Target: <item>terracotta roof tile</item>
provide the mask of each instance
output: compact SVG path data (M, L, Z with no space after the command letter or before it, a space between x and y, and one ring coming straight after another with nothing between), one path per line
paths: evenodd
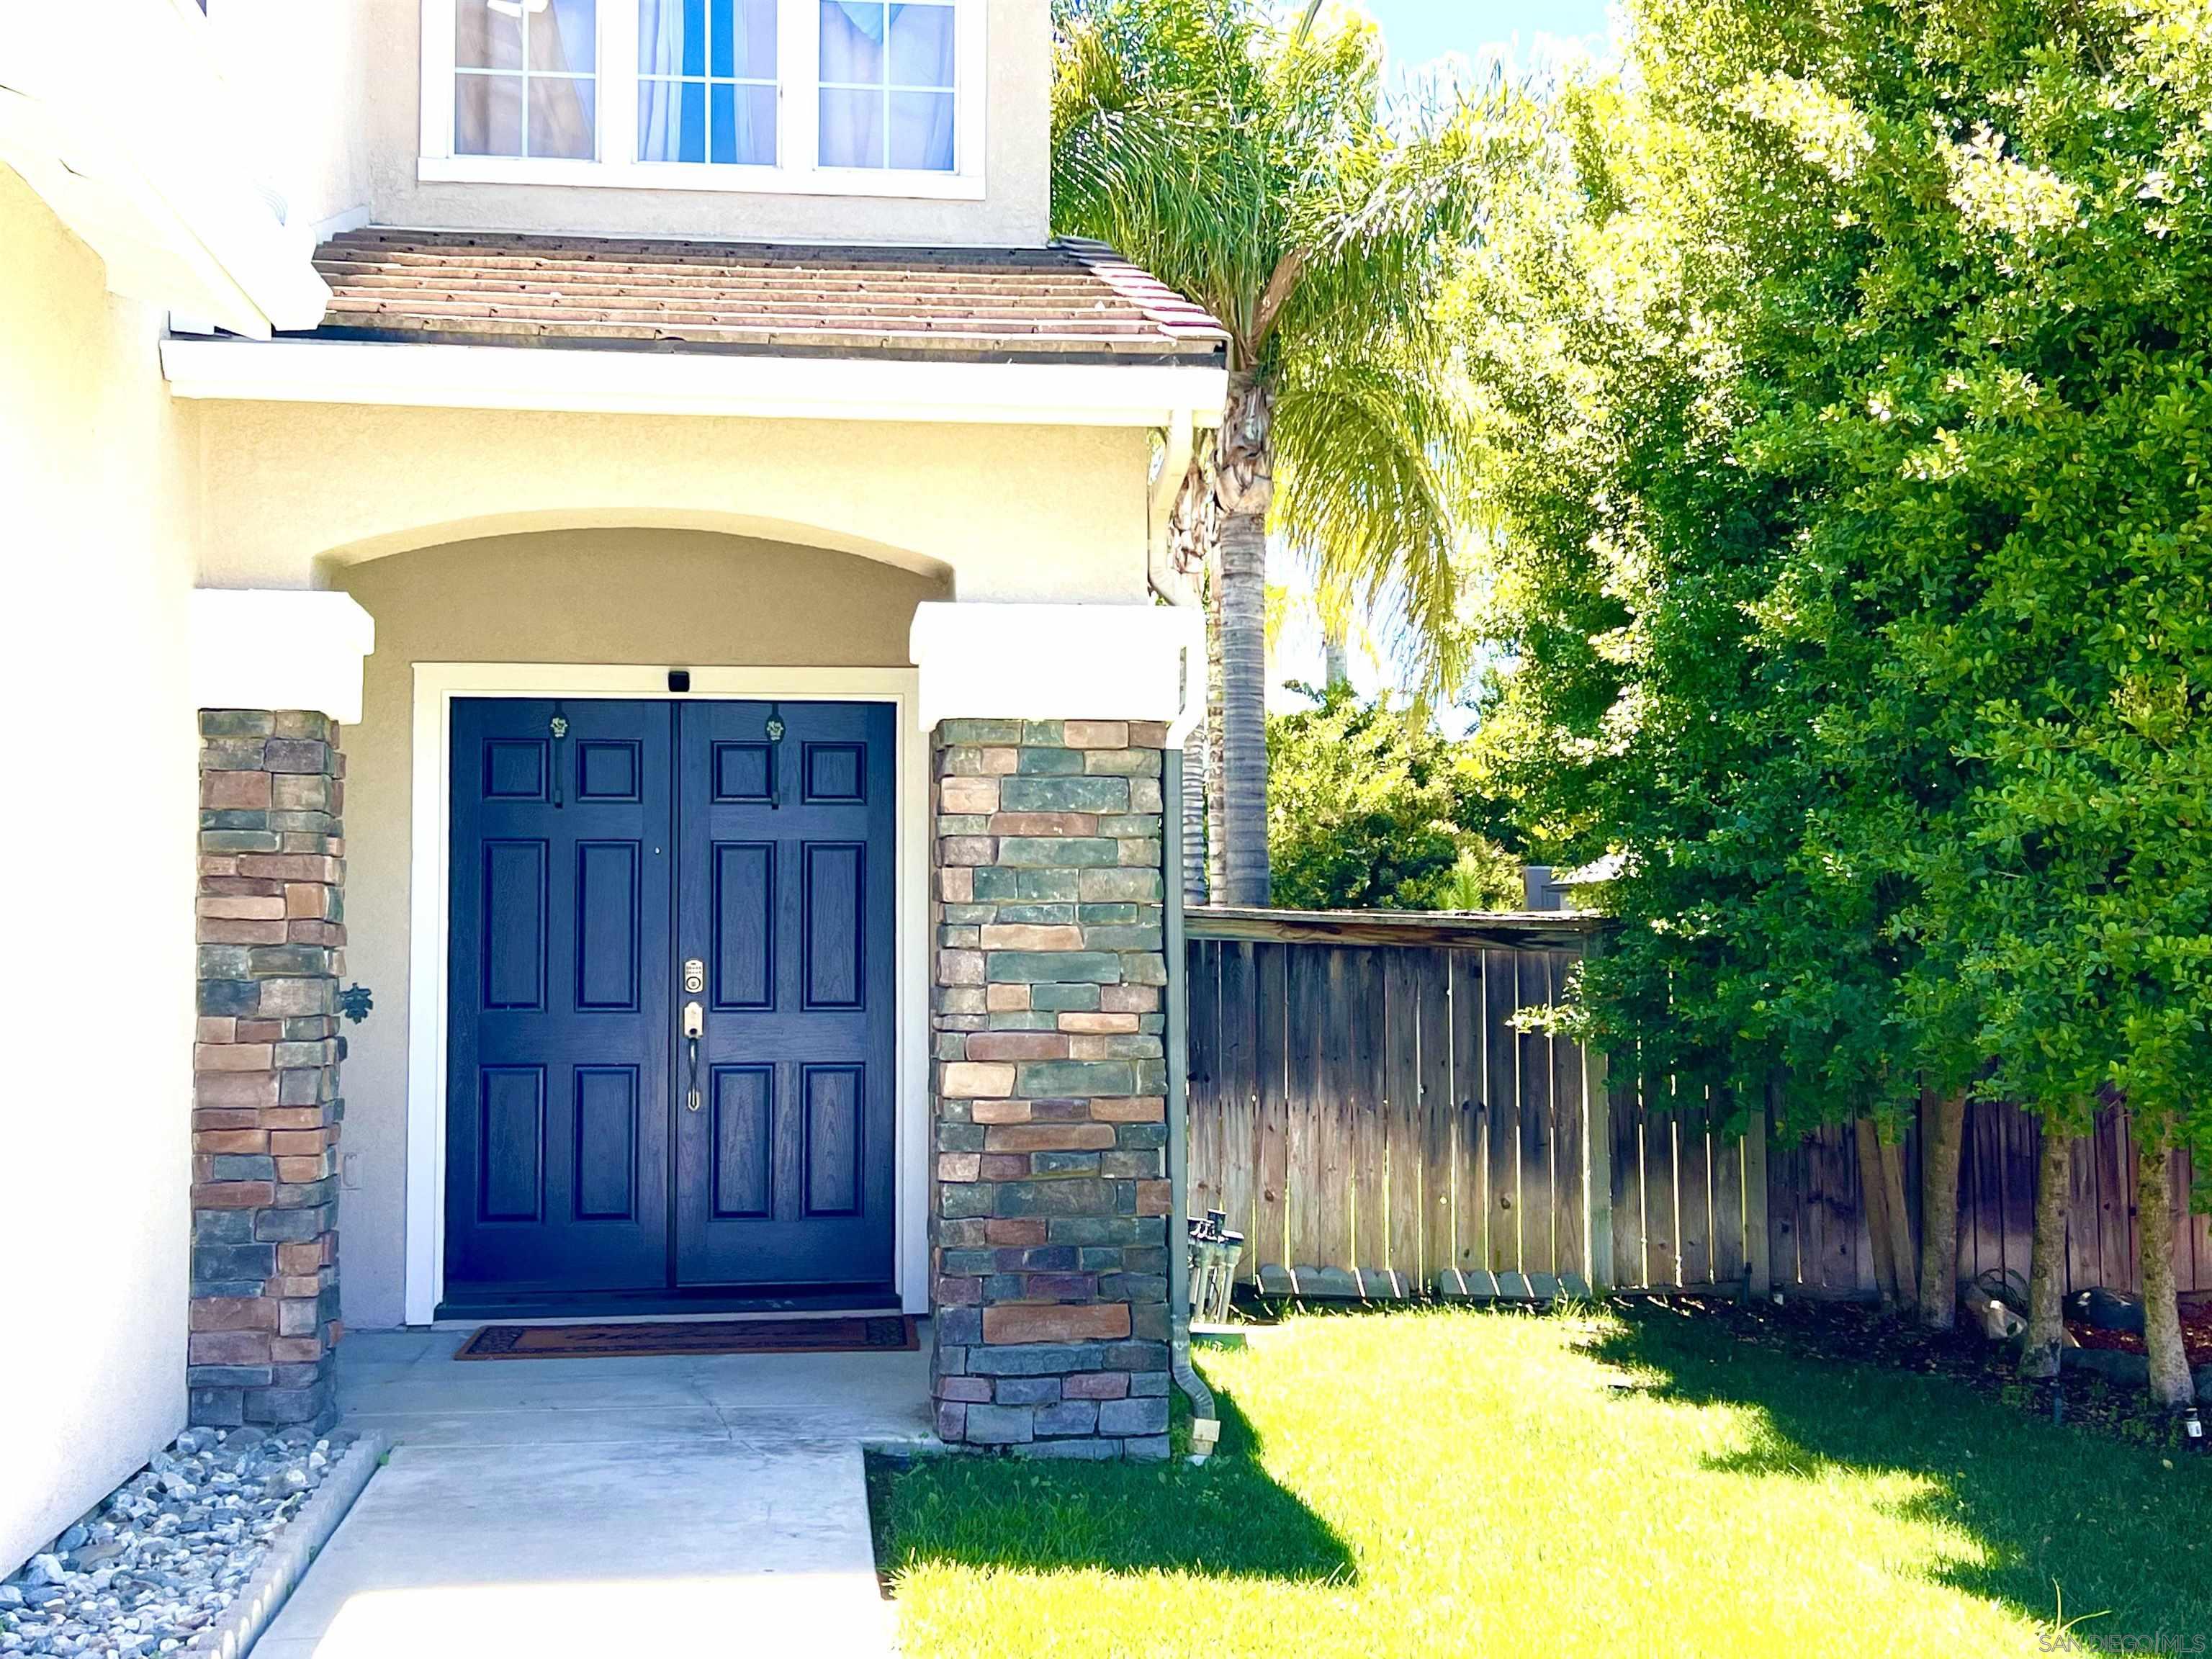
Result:
M1019 250L835 247L370 228L343 233L317 250L314 264L333 290L318 336L511 343L580 342L641 349L1046 359L1218 361L1225 336L1209 314L1100 243L1072 240Z

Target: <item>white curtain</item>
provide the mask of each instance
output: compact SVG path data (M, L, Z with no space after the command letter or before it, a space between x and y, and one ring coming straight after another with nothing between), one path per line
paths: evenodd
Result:
M776 0L640 0L639 159L654 161L732 161L772 164L776 161L775 88L731 83L731 77L773 82L776 75Z
M683 85L673 78L682 73L684 25L683 0L640 0L639 83L638 92L639 157L646 161L681 160L680 102Z
M820 0L820 157L823 165L950 171L954 165L953 15L950 6L884 3L880 0ZM943 88L941 92L886 91L891 83L910 88Z

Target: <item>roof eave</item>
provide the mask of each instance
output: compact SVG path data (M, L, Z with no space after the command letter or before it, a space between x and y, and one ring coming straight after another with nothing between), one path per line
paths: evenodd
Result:
M182 398L304 404L739 417L1139 428L1167 427L1183 418L1213 425L1227 395L1227 371L1221 361L1069 361L1056 356L1024 362L947 360L942 356L609 349L549 341L523 350L506 344L414 343L309 337L260 342L177 337L162 343L163 368L173 394Z

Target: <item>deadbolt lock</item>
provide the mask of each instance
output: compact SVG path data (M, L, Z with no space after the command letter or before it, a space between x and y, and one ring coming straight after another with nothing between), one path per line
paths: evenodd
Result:
M685 994L696 995L704 991L704 966L702 959L692 958L684 961L682 975L683 988Z

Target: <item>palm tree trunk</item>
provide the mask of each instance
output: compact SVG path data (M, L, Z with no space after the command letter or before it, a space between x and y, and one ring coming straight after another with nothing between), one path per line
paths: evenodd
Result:
M1221 527L1222 793L1220 902L1234 906L1265 907L1271 890L1267 837L1267 763L1265 716L1265 520L1257 514L1225 514Z
M2179 1320L2173 1261L2172 1201L2168 1188L2169 1150L2160 1132L2137 1120L2138 1128L2149 1132L2138 1137L2136 1211L2142 1290L2151 1398L2156 1405L2179 1409L2194 1403L2195 1393Z
M1266 388L1245 370L1231 374L1228 404L1217 441L1214 485L1218 507L1218 627L1220 659L1218 872L1212 886L1216 903L1263 908L1272 896L1267 848L1265 641L1266 524L1272 501L1272 403Z
M1332 690L1350 684L1348 642L1342 625L1324 624L1323 637L1325 687Z
M1949 1331L1955 1328L1957 1300L1958 1186L1966 1114L1966 1096L1960 1091L1946 1097L1923 1097L1922 1119L1923 1128L1922 1233L1920 1267L1920 1312L1923 1326L1933 1330Z
M2027 1327L2019 1367L2022 1377L2052 1378L2059 1374L2063 1330L2062 1300L2066 1277L2065 1250L2072 1142L2056 1117L2044 1119L2033 1217Z
M1187 906L1203 906L1208 902L1208 806L1212 796L1212 748L1210 720L1203 718L1186 742L1186 770L1182 806L1182 878Z
M1210 559L1205 574L1207 617L1207 710L1205 726L1204 791L1206 829L1205 837L1206 885L1212 902L1229 903L1226 897L1224 735L1224 630L1221 604L1222 583L1218 547Z

